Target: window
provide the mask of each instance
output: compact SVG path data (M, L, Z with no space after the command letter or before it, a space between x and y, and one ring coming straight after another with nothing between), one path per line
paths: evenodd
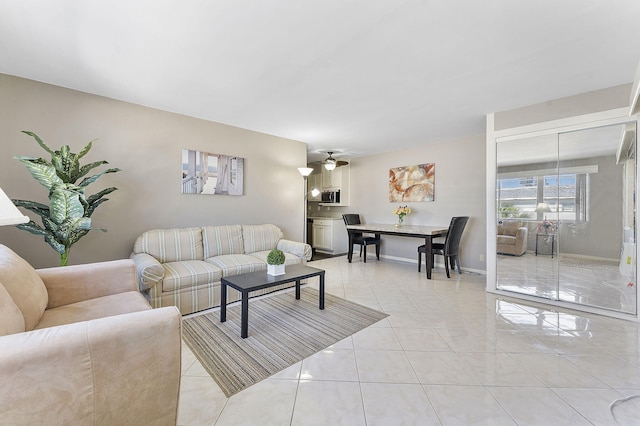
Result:
M588 202L589 173L574 174L568 174L519 177L507 177L498 179L497 194L499 218L528 218L534 220L543 220L543 219L581 222L588 221ZM543 212L536 212L536 206L540 203L547 203L552 211L547 213Z
M512 178L498 179L498 187L499 212L500 218L535 218L535 210L537 203L537 192L538 180L534 177L527 177L523 178Z

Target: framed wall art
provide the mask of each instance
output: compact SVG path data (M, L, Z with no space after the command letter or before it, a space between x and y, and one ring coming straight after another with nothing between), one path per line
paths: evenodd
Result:
M419 202L434 201L435 185L435 163L426 163L417 165L392 168L389 171L389 202Z
M182 149L182 194L234 195L239 196L243 195L244 165L244 158L233 156L220 154L216 154L193 150Z

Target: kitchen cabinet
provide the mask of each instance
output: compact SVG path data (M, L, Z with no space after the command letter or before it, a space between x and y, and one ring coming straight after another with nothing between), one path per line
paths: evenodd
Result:
M350 168L349 164L344 166L338 167L331 171L326 170L323 166L321 169L322 190L340 190L340 198L341 202L338 204L326 204L330 206L350 206Z
M342 183L343 169L348 166L343 166L341 167L337 167L331 171L327 170L323 167L321 172L322 178L322 185L323 189L342 189Z
M335 218L313 218L313 223L312 227L313 235L313 248L317 251L332 254L342 254L347 252L348 246L348 235L343 220Z
M320 251L332 251L332 220L322 220L314 219L313 226L313 248Z

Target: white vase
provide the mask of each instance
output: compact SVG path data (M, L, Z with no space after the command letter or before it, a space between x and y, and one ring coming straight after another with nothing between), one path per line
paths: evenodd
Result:
M268 266L267 271L268 275L276 276L285 274L285 266L286 265L283 264L279 265L266 265Z

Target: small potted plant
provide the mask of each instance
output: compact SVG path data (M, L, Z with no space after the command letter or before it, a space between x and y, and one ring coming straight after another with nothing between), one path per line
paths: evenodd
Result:
M269 253L267 257L267 265L268 263L267 273L272 276L281 275L285 274L285 255L281 250L277 249L272 249Z

